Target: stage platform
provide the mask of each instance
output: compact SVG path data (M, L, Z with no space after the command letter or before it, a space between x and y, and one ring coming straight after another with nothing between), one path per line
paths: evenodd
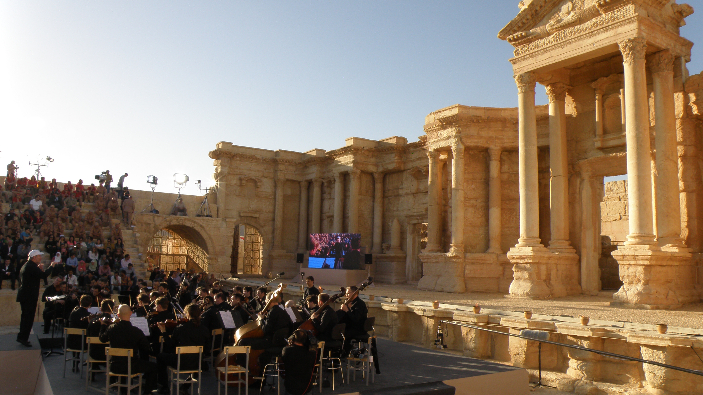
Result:
M456 355L438 350L433 350L378 338L378 345L381 374L375 376L375 382L367 386L359 373L354 381L340 385L338 373L335 391L330 388L323 388L322 394L451 394L520 395L529 393L528 376L526 370L490 362ZM0 388L0 394L46 394L69 395L96 394L94 390L85 390L85 380L67 366L66 378L63 378L63 355L53 355L42 359L40 351L38 337L43 337L41 323L34 323L34 333L30 337L33 347L27 348L15 342L16 332L0 335L0 359L4 368L0 370L0 379L4 383ZM212 373L205 373L202 394L213 394L217 392L217 383ZM39 392L27 392L19 391L18 383L40 383ZM94 385L104 389L104 376L98 375ZM43 373L51 385L45 385L41 378ZM258 393L258 387L250 389L251 393ZM319 388L315 387L312 394L319 394ZM277 392L264 390L264 394Z

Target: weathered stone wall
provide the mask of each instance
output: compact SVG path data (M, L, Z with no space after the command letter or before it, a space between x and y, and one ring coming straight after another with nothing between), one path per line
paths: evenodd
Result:
M610 244L621 244L625 242L628 231L628 217L627 180L606 182L603 200L600 204L601 218L601 235L609 238Z

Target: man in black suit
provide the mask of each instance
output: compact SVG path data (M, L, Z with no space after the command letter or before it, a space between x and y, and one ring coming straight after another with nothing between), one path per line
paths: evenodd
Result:
M0 246L0 256L4 261L9 259L12 264L17 264L16 259L17 247L14 243L12 239L8 237L5 241L5 243Z
M329 304L322 309L313 313L312 316L312 322L318 333L317 338L318 340L328 342L332 340L332 330L339 321L338 315ZM330 300L329 294L323 293L318 296L319 307L321 306Z
M8 278L11 282L11 289L15 291L15 287L16 277L15 268L10 259L5 259L3 264L0 268L0 290L2 287L2 281Z
M145 382L143 394L150 394L156 388L157 370L156 364L148 361L149 355L149 343L145 335L141 330L131 324L130 320L132 312L129 305L119 305L118 311L119 321L108 326L107 320L101 320L102 325L99 337L100 341L105 342L109 342L110 347L119 348L132 349L134 353L131 361L132 373L143 373ZM115 357L111 367L112 372L120 374L126 374L128 365L127 360L123 357Z
M347 353L351 348L350 344L352 339L366 339L369 335L363 328L368 316L368 309L364 301L358 298L357 286L349 286L346 291L347 300L342 306L341 310L337 311L339 318L339 323L346 323L345 332L345 343L344 348Z
M167 283L169 294L170 292L171 297L175 297L177 294L180 286L178 281L176 281L176 277L179 276L177 272L173 271L172 273L171 271L171 275L166 281L166 285Z
M313 382L312 377L316 360L316 352L310 349L307 332L302 330L296 330L288 340L290 344L283 349L281 359L284 365L285 373L285 379L284 386L287 394L296 395L300 395L308 393Z
M93 304L93 298L89 295L83 295L80 299L79 305L72 310L69 316L69 327L72 328L87 329L89 325L88 318L90 314L87 309ZM68 335L67 340L67 344L68 348L77 349L81 349L81 335ZM72 372L77 372L79 369L79 361L73 360ZM78 358L78 352L73 353L74 358Z
M21 309L21 314L20 329L17 337L17 341L27 347L32 346L28 339L31 330L39 296L40 282L50 276L56 263L52 262L50 267L45 271L41 262L41 257L44 253L37 250L32 250L28 255L29 259L20 271L20 278L21 284L18 291L16 301L20 303Z

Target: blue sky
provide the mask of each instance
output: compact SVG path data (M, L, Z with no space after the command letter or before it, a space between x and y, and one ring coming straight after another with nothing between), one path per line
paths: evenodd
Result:
M352 136L377 139L398 135L414 142L422 133L425 114L453 104L501 107L515 107L516 93L509 61L513 48L495 36L519 11L516 0L480 1L223 1L195 2L173 1L4 1L0 2L0 130L3 136L0 159L3 166L14 158L20 165L20 175L31 174L27 162L49 154L56 160L44 172L46 176L66 180L89 179L106 168L117 174L129 171L128 186L146 190L145 175L156 174L161 181L157 191L174 192L171 175L178 171L211 185L212 163L207 154L220 140L257 148L305 151L315 148L334 149L344 146L344 139ZM694 41L700 41L703 11L699 0L691 1L700 12L689 17L681 34ZM691 74L703 70L702 51L694 45ZM544 93L538 94L538 103L545 103ZM195 193L192 182L184 192Z

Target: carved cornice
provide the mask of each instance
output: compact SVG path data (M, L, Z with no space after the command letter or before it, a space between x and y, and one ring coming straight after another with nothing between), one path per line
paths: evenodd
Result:
M587 39L602 33L603 29L607 28L618 27L628 23L631 19L637 15L636 8L631 5L619 8L607 13L594 18L586 23L567 28L551 35L519 46L514 51L515 58L526 56L532 54L536 55L546 49L560 48L572 45L574 41Z
M623 63L626 65L632 65L638 60L644 60L645 58L647 46L646 40L638 37L639 38L632 38L621 41L618 44L621 52L623 56Z
M673 69L674 57L672 53L667 50L663 50L647 57L647 65L652 73L656 73L667 72L673 73Z
M558 83L553 83L546 86L546 93L549 99L549 103L553 103L557 101L565 101L566 93L571 87L568 85L563 83L557 82Z
M529 73L524 73L516 75L514 77L519 93L530 93L530 92L534 93L535 90L536 80L533 74L528 72Z

